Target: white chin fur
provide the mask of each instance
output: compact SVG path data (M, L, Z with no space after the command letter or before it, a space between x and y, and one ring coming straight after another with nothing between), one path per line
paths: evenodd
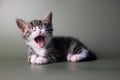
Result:
M46 49L45 48L41 48L36 44L37 43L33 40L30 41L25 43L28 45L34 50L34 53L35 51L37 55L41 56L45 56L46 54Z

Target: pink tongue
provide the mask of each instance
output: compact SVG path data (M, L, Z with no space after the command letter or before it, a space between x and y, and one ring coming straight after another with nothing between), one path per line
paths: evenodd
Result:
M43 40L39 41L39 39L37 44L41 47L39 48L43 48L44 47L44 43Z

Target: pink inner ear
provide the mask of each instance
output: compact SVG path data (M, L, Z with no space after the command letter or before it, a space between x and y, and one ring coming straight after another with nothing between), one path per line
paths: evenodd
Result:
M25 27L24 26L24 25L18 23L18 27L22 33L23 32L24 32Z
M22 31L20 32L24 32L25 27L27 26L27 22L26 22L23 20L18 18L17 20L16 18L16 21L18 28Z
M23 32L24 32L24 28L19 29Z
M44 22L49 23L51 24L52 22L52 12L50 10L50 13L49 11L43 19Z
M18 22L18 26L21 31L24 32L25 26L25 24L23 23Z

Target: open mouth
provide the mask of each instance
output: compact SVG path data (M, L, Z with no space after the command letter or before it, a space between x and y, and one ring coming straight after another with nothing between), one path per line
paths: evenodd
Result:
M44 36L38 36L34 39L37 44L41 49L42 47L43 49L44 45L45 40L44 42L45 38Z

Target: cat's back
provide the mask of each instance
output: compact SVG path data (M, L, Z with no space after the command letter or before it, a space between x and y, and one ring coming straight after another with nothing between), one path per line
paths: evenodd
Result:
M83 44L77 39L69 36L65 37L67 36L63 37L65 36L56 36L58 37L53 37L52 42L53 40L54 46L58 49L64 49L62 50L67 49L71 46L71 45L75 43L81 45Z
M52 37L54 38L52 39L54 43L61 44L63 44L68 45L68 44L76 42L77 43L81 43L82 44L78 39L70 36L54 36L56 37Z
M69 45L67 44L71 43L71 41L75 38L70 37L58 36L54 36L56 37L52 37L54 38L52 39L54 43L61 45L62 44Z
M56 38L56 36L52 38L52 42L53 42L55 48L60 51L62 52L66 52L66 49L67 51L69 47L72 40L70 37L58 36Z

